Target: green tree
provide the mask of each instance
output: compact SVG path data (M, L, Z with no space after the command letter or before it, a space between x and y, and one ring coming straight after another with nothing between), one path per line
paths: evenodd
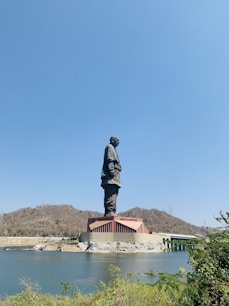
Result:
M229 305L229 213L224 214L220 211L220 217L216 218L223 226L208 235L207 239L193 241L193 244L188 249L190 257L189 261L192 266L192 270L187 274L187 288L184 292L183 299L183 305L193 305L197 306L212 305L224 306Z

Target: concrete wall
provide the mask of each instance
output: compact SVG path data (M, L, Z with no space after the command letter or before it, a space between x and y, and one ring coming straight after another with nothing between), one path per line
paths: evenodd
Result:
M57 241L62 239L62 237L0 237L0 247L19 246L34 246L40 243L44 243L53 241Z
M86 242L94 240L101 242L137 242L141 243L156 242L163 243L163 238L165 238L163 235L157 234L134 233L115 233L109 232L105 233L91 232L85 232L80 234L80 241L82 242Z

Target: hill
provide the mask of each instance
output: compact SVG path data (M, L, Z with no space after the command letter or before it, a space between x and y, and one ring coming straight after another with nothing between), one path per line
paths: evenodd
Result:
M67 205L42 205L35 208L24 208L1 216L0 229L0 236L53 236L74 237L78 235L78 233L83 232L87 230L87 219L90 217L100 217L104 216L98 212L77 210L73 206ZM189 224L182 220L161 211L155 209L147 210L136 207L120 214L119 215L127 217L138 217L143 219L146 226L150 231L159 232L167 232L183 234L193 234L202 235L206 234L206 229Z
M136 207L123 213L118 214L127 217L137 217L142 218L145 224L149 231L156 232L162 232L171 233L195 235L204 235L208 232L208 228L200 227L190 224L165 212L155 209L151 209L149 210Z

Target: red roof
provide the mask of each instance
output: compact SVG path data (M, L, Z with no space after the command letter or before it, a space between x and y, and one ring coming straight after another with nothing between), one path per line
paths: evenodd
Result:
M109 220L106 220L102 221L96 221L93 223L89 225L90 230L92 230L96 228L100 227L106 224L111 223L111 221Z
M129 228L131 228L135 230L136 231L141 227L142 223L143 222L130 221L126 221L116 220L116 222L121 224Z

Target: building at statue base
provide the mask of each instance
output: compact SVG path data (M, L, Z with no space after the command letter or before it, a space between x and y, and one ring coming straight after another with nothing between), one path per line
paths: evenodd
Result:
M80 238L80 242L86 242L90 241L95 240L99 242L128 242L143 243L162 242L164 237L162 235L155 233L150 233L141 218L137 218L117 216L106 216L104 217L92 218L88 218L87 232L81 233Z
M123 233L149 233L148 229L145 226L142 219L140 218L135 218L116 216L109 217L93 218L88 218L88 224L87 231L90 232L104 232Z

